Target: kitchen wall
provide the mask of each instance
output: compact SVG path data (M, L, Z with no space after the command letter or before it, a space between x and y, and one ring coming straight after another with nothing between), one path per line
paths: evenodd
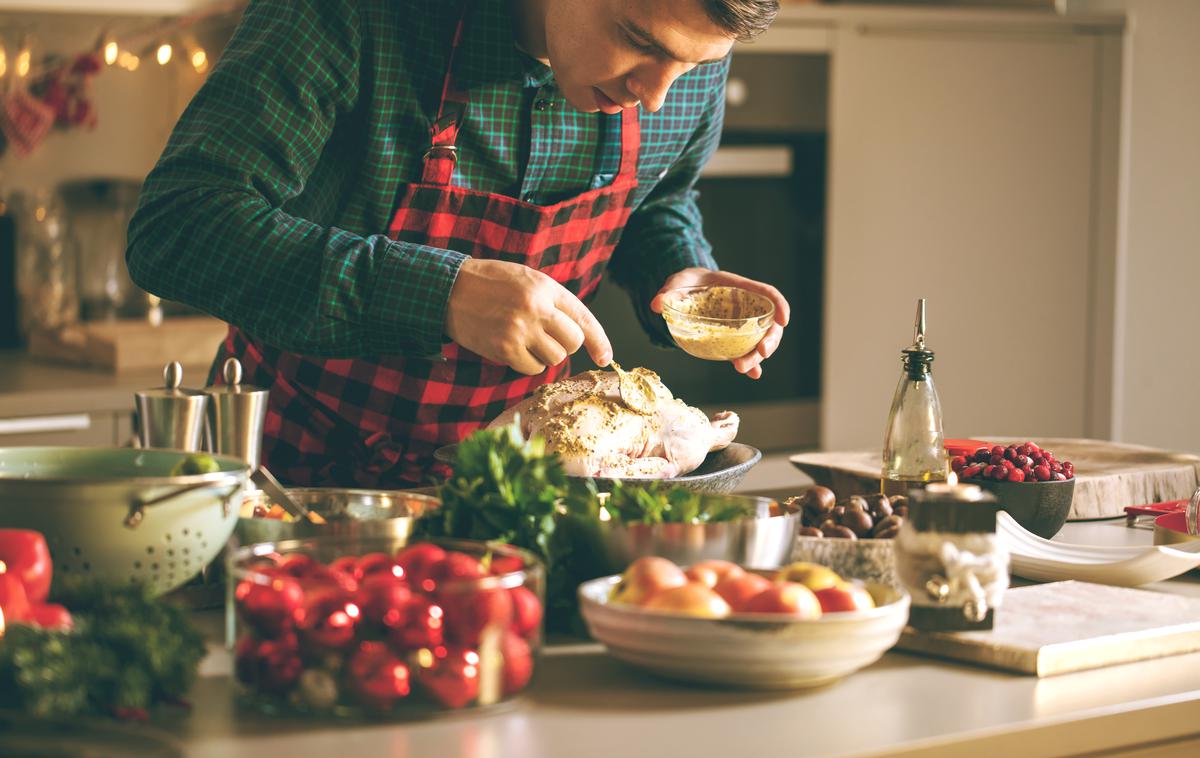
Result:
M1117 440L1200 453L1200 392L1196 391L1200 368L1200 313L1196 288L1200 280L1200 87L1196 84L1200 65L1200 3L1195 0L1067 0L1071 12L1123 12L1128 14L1123 70L1122 135L1115 318L1112 435Z
M9 149L0 161L0 186L5 192L53 187L65 179L107 177L142 179L156 162L177 119L203 78L177 60L164 67L144 57L140 66L133 72L109 66L94 79L94 103L99 116L95 130L72 129L68 131L54 130L32 155L22 158ZM11 64L22 31L30 32L35 57L47 52L71 54L87 49L96 41L101 30L107 27L117 32L141 28L155 20L128 16L117 18L63 14L1 14L0 25Z

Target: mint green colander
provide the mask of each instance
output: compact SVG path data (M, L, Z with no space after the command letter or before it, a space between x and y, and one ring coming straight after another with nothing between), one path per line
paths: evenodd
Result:
M169 472L188 452L123 448L26 447L0 449L0 528L22 528L40 531L46 537L52 556L55 576L90 575L115 583L144 582L156 594L168 592L192 578L221 552L237 523L240 497L249 475L248 463L229 456L213 456L220 470L209 474L171 476Z

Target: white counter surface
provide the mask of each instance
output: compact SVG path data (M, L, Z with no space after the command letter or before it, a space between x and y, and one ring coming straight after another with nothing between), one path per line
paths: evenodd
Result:
M231 657L215 646L193 695L195 711L166 725L190 756L303 756L372 755L483 758L630 758L636 756L795 758L801 756L862 755L1064 755L1161 743L1184 755L1200 746L1200 653L1039 679L895 652L840 682L816 690L775 694L692 688L655 678L606 656L599 644L550 645L543 657L536 681L521 699L498 712L455 715L431 721L402 724L356 725L274 718L236 711L232 698ZM1125 528L1120 521L1069 524L1059 539L1076 542L1149 543L1150 532ZM1200 597L1200 578L1194 574L1147 588Z

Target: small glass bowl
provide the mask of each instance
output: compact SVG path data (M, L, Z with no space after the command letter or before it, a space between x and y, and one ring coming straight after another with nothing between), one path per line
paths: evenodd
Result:
M663 317L676 344L687 353L700 359L725 361L742 357L755 349L771 325L775 309L771 300L763 295L739 288L724 286L699 286L670 290L664 297Z
M404 538L321 537L242 546L230 555L230 620L237 636L234 658L239 700L246 706L272 714L302 714L354 719L410 719L455 710L493 706L511 699L529 685L541 647L545 584L544 567L532 553L505 545L463 540L433 540L408 544Z

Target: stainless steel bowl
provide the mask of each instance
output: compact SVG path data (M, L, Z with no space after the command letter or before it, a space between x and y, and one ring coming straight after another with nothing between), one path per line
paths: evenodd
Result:
M377 490L334 488L289 488L288 492L295 499L324 518L327 523L320 525L305 521L284 521L279 519L247 517L239 518L234 534L240 544L247 544L332 535L348 537L392 537L406 540L410 536L416 519L440 505L440 500L434 496L401 490ZM263 493L258 490L248 490L243 508L254 502L265 502Z
M777 568L789 562L800 524L800 512L784 512L777 502L769 498L720 494L702 495L705 504L716 506L733 502L745 503L754 515L743 519L703 524L622 524L612 521L602 521L602 532L606 562L611 572L620 573L635 559L645 556L661 556L685 567L705 559L723 559L748 567L762 569Z

